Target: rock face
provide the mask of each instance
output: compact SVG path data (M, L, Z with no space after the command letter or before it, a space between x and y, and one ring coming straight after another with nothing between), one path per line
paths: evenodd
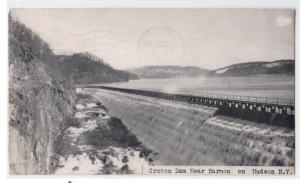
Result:
M54 173L58 165L59 157L57 146L63 131L69 123L74 123L70 117L74 115L76 99L75 84L89 83L94 82L99 83L125 81L136 78L136 76L125 71L116 70L90 54L75 54L71 56L66 56L62 55L58 56L53 53L48 44L38 37L39 36L22 24L9 17L9 164L10 174L49 174Z
M9 21L9 164L10 174L50 174L55 165L51 163L56 154L53 151L53 144L60 131L62 125L67 116L72 115L74 100L75 102L75 93L69 82L64 82L62 78L47 62L51 61L55 56L51 51L46 43L41 40L38 36L21 24L10 18Z

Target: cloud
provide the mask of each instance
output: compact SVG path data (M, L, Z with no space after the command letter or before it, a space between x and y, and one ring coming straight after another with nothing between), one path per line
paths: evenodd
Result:
M286 16L278 16L276 20L276 25L279 26L285 26L290 25L293 21L294 20L290 17Z

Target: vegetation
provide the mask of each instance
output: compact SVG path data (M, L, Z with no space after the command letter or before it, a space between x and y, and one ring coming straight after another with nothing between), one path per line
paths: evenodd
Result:
M130 72L138 75L138 77L143 78L169 78L184 77L188 76L191 77L203 75L207 73L209 71L208 70L200 68L201 67L183 66L179 66L171 65L169 66L146 66L137 68L133 68L128 70Z
M40 58L40 60L46 63L50 62L53 59L54 55L48 44L41 39L38 35L28 28L23 24L15 20L10 16L9 17L9 41L10 47L8 48L12 49L14 54L22 58L22 61L27 62L29 62L35 58ZM9 59L9 63L13 62L15 60Z
M60 127L66 116L72 115L72 106L75 100L75 91L73 87L72 79L65 83L64 77L61 76L59 71L55 70L51 66L50 62L55 66L55 56L47 44L32 31L25 26L9 16L9 105L11 109L9 116L9 140L14 143L10 143L9 149L10 155L10 174L49 174L53 169L56 155L53 151L53 143L62 131ZM31 158L33 154L34 158Z
M231 76L236 77L245 76L268 75L295 75L295 60L277 60L272 62L252 62L235 64L214 70L209 70L203 69L199 67L187 66L177 66L173 65L165 66L147 66L136 68L127 70L132 73L136 74L141 78L172 78L185 77L208 76Z
M60 67L62 73L63 73L74 80L76 84L99 83L119 82L123 81L127 81L131 79L137 79L137 76L126 71L116 70L106 63L100 58L96 56L89 53L77 53L70 56L58 56L59 63L57 67Z
M10 108L9 121L9 139L11 142L9 148L10 155L9 165L11 174L48 174L54 171L57 165L59 152L66 150L71 153L75 153L79 150L74 148L69 144L61 143L61 145L56 145L58 141L63 141L61 133L68 127L72 127L76 128L80 127L80 123L72 117L74 111L75 99L74 81L87 82L85 83L98 82L107 82L128 81L131 75L127 72L115 70L98 58L88 53L80 54L76 54L69 56L59 56L55 55L47 43L41 39L38 35L21 23L14 19L9 14L9 104Z
M100 127L94 130L86 132L82 135L87 138L86 139L87 143L94 146L101 147L113 144L114 146L129 147L139 147L142 145L141 144L135 135L130 132L120 119L113 117L111 117L108 122L107 124L110 128L102 128ZM98 139L103 139L101 140Z
M50 74L60 80L66 81L69 83L74 80L76 84L97 83L103 83L114 82L127 81L131 79L137 79L137 76L126 71L116 70L106 63L100 58L94 55L87 52L83 53L76 53L72 55L62 55L56 56L51 49L47 43L41 39L38 35L28 28L23 24L15 20L10 16L9 19L9 29L10 49L12 49L14 55L20 56L21 60L26 63L31 61L37 58L43 63L48 66L51 70ZM9 59L10 64L16 60L14 59Z

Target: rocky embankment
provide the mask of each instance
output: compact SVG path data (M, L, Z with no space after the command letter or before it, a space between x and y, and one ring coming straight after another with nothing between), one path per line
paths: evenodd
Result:
M57 141L55 146L56 152L59 155L56 163L58 168L53 174L62 175L67 175L71 174L82 175L113 174L131 174L129 173L141 174L143 166L147 166L153 162L151 156L153 153L142 145L135 135L130 132L120 119L108 115L107 110L102 104L101 102L88 95L84 95L79 93L74 117L69 119L64 128L61 136Z
M10 174L46 174L50 173L53 166L51 162L53 155L53 143L61 131L61 126L67 116L71 115L73 111L72 104L74 101L74 96L71 90L60 84L49 75L41 63L27 63L17 62L10 65L10 73L14 73L10 77L9 102L9 154Z
M68 71L64 69L73 64L68 60L61 60L59 56L55 55L47 43L43 41L40 37L21 23L15 20L9 14L9 171L11 175L48 174L63 172L67 173L63 170L56 171L59 165L61 168L61 156L65 157L68 165L69 160L68 155L80 152L80 148L75 150L68 146L59 146L58 142L64 137L65 129L76 131L75 127L68 129L69 125L76 123L78 116L74 116L76 100L76 95L74 86L76 79L73 73L79 70L83 72L84 68L89 71L89 75L85 75L85 82L99 81L103 82L124 81L120 79L126 76L128 81L130 75L126 72L115 70L103 62L99 63L92 59L91 55L85 55L84 58L75 55L77 59L76 67L70 67ZM119 120L114 118L109 118L106 127L110 129L116 129L117 134L105 131L106 136L104 137L95 132L100 129L93 129L92 133L86 133L90 130L91 126L98 128L98 123L91 122L83 125L85 138L90 139L89 144L94 146L109 145L105 139L110 138L114 143L118 137L117 133L125 132L121 130L119 132L117 127L125 128ZM106 165L114 167L115 163L108 163L113 161L103 155L101 161ZM106 150L111 153L121 151L121 147L117 146ZM127 166L121 167L125 171L130 171L132 166L127 163ZM128 149L121 152L134 154L138 152ZM119 139L121 145L123 141L130 143L132 139ZM87 154L90 159L103 152L97 152L97 154ZM127 160L124 155L124 162L132 162L128 155ZM124 144L129 146L143 148L140 145ZM89 69L97 67L97 71ZM135 138L129 135L128 138ZM100 74L98 69L102 69ZM96 138L91 138L94 134ZM132 141L138 143L136 139ZM80 171L85 170L82 167ZM140 149L143 153L145 150ZM78 70L71 70L75 68Z
M46 58L50 59L54 57L53 53L48 49L47 45L32 32L23 25L15 21L10 18L9 24L10 28L9 33L9 170L10 174L48 174L54 170L55 166L52 162L55 155L53 148L54 142L61 132L61 127L65 122L66 117L72 115L75 98L75 93L71 81L67 83L55 76L55 72L44 62Z

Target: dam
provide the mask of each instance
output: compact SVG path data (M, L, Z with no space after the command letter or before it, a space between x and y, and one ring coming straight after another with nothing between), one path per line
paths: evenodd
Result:
M81 86L81 88L96 88L120 92L154 98L165 100L180 102L195 105L199 105L203 106L214 107L218 109L217 113L224 115L258 122L262 123L266 123L271 125L282 126L290 128L294 128L295 126L294 122L295 110L294 100L272 99L265 98L265 102L261 98L255 97L247 97L234 95L210 94L202 94L202 96L186 95L169 93L153 91L134 89L121 88L104 86L87 85Z

